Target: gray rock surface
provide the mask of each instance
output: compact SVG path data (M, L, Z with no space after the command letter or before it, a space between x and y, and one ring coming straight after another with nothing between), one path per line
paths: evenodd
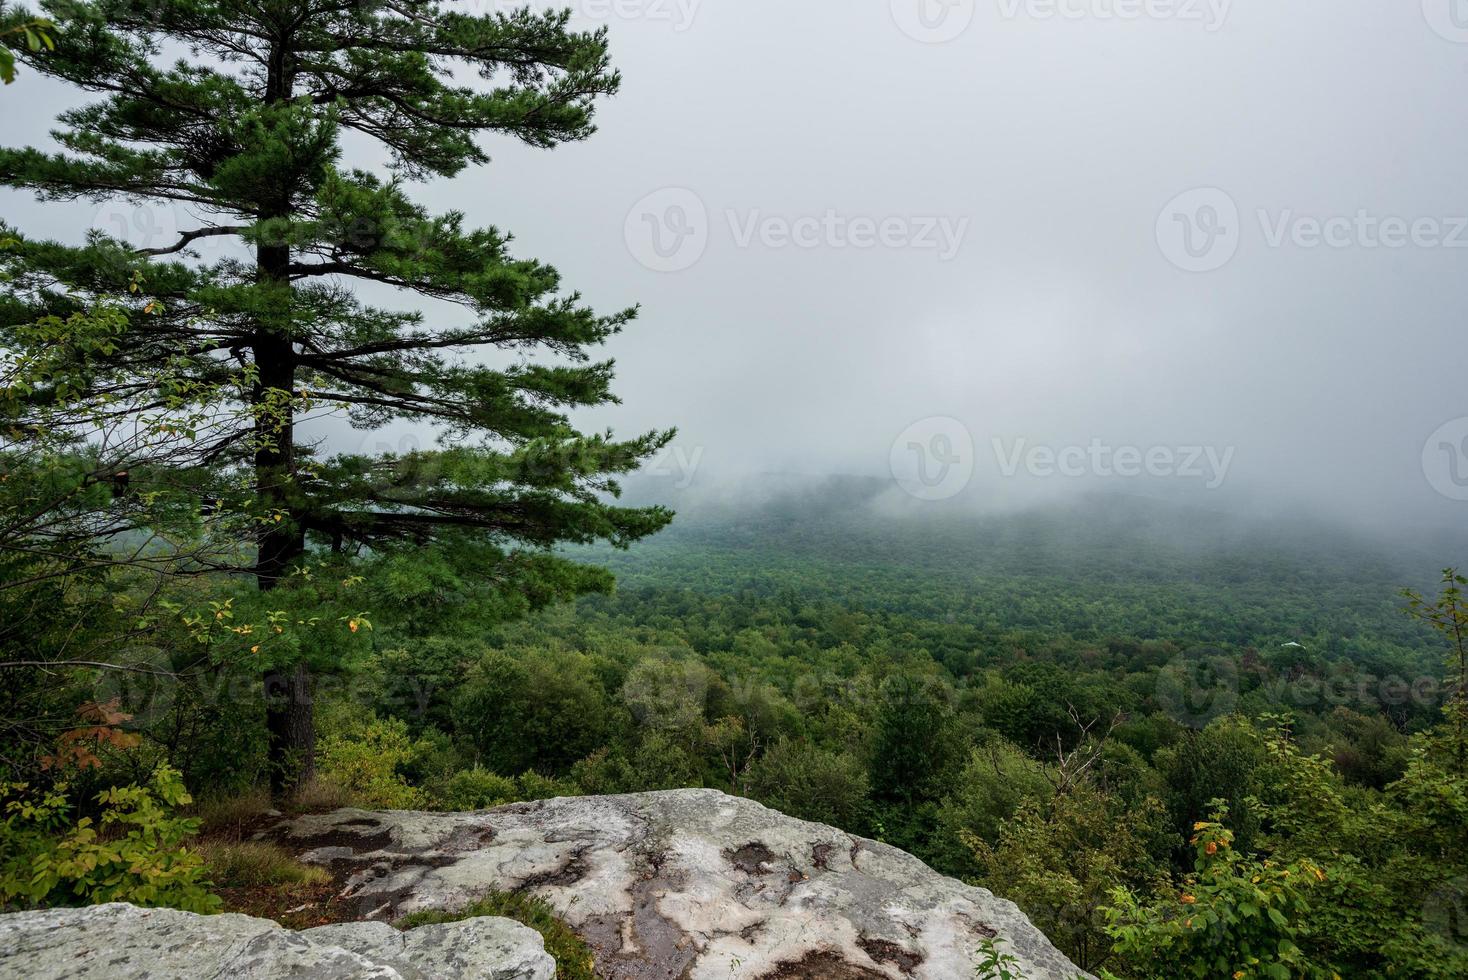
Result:
M77 909L57 909L0 916L0 977L52 980L93 977L99 980L162 980L311 978L315 980L414 980L418 978L475 978L479 980L554 980L555 966L538 933L514 921L494 918L473 919L401 933L384 923L365 921L295 933L267 920L234 914L204 916L168 909L147 909L116 903Z
M452 923L424 925L403 932L383 922L358 922L324 926L303 931L301 935L318 944L341 948L394 968L405 980L442 980L446 978L492 978L496 980L553 980L556 965L546 952L539 934L512 920L495 917L479 917Z
M755 803L707 789L617 796L557 799L474 813L375 812L344 810L290 820L265 833L329 868L360 917L390 918L422 909L457 910L491 889L526 891L545 898L594 948L600 973L610 980L817 980L965 980L973 977L978 943L990 937L1016 957L1029 980L1084 977L1012 903L936 873L908 853L825 826L794 820Z

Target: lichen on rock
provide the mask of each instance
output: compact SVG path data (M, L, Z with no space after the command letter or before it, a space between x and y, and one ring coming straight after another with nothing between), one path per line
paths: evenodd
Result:
M753 802L707 789L629 795L557 799L468 813L338 811L286 821L265 834L332 870L361 915L388 919L424 909L459 910L490 890L525 891L543 898L594 948L599 973L610 980L832 978L851 980L951 980L972 977L980 942L997 937L1029 980L1084 977L1012 903L942 875L899 849L782 815Z
M0 916L0 976L45 980L95 978L102 980L196 980L201 977L258 980L309 978L313 980L554 980L555 965L537 932L509 919L482 917L401 932L382 922L354 922L295 932L270 921L237 914L203 916L169 909L142 909L122 902L82 908L45 910Z

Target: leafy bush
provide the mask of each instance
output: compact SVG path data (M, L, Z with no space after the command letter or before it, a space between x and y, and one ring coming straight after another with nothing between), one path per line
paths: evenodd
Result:
M996 737L973 749L967 763L953 783L939 808L932 852L946 868L954 868L974 876L980 870L967 839L979 839L993 846L998 843L1003 822L1011 818L1026 798L1048 798L1054 792L1045 777L1044 765L1031 758L1011 743Z
M434 808L451 811L487 809L515 802L530 801L562 796L580 795L581 789L574 784L551 779L529 771L516 778L504 777L482 768L475 768L455 773L439 783L433 790Z
M1289 865L1246 857L1233 848L1234 834L1222 825L1227 809L1219 806L1212 820L1198 822L1192 842L1196 852L1196 871L1185 879L1180 893L1145 905L1125 886L1113 891L1114 906L1106 910L1109 931L1117 952L1126 957L1130 974L1150 978L1272 978L1276 980L1335 976L1334 971L1310 959L1298 943L1308 931L1310 908L1305 895L1310 886L1325 881L1324 872L1306 859Z
M973 849L982 885L998 889L1025 910L1033 923L1085 970L1094 970L1108 959L1112 943L1098 910L1112 889L1123 887L1151 894L1165 866L1161 855L1151 853L1148 846L1164 818L1160 803L1151 799L1129 808L1089 785L1079 785L1047 798L1025 797L1013 817L1003 822L995 846L964 829L958 833Z
M514 919L539 932L544 939L546 951L556 960L558 980L597 980L593 955L589 947L555 913L551 906L542 899L523 894L500 892L491 892L458 913L428 910L411 914L396 922L398 928L406 930L425 925L460 921L473 917L496 916Z
M514 779L496 774L481 767L455 773L435 789L434 795L438 808L451 811L462 811L487 809L518 800L518 788Z
M35 793L25 784L8 784L4 789L5 818L0 827L0 899L6 907L41 907L126 901L141 906L168 906L201 913L213 912L220 900L212 894L202 854L184 845L198 830L199 821L174 815L174 809L192 802L176 770L160 764L146 786L112 787L96 796L101 812L100 822L84 816L72 822L66 784Z
M805 740L783 739L771 747L753 766L748 784L751 797L787 814L799 818L842 827L855 827L863 811L869 787L866 771L860 761L851 754L820 748Z
M322 743L318 760L318 771L321 780L341 788L357 804L367 808L390 809L424 809L432 802L425 791L408 783L400 770L410 765L425 746L410 737L406 723L396 718L380 719L370 717L344 730L332 732Z

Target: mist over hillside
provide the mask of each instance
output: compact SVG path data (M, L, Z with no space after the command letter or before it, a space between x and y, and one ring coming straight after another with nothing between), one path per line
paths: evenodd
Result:
M678 518L659 538L641 544L623 565L623 574L637 575L636 552L711 547L871 561L982 573L1071 576L1077 581L1107 578L1189 582L1211 577L1243 582L1254 572L1277 576L1287 571L1313 583L1335 578L1380 582L1394 589L1429 585L1445 565L1459 563L1468 553L1468 528L1401 521L1392 526L1371 527L1297 506L1263 509L1223 500L1148 493L1092 491L1010 507L995 507L978 494L935 502L911 499L887 479L846 475L816 476L769 474L707 493L700 485L670 492L665 480L636 479L628 487L626 498L635 503L657 499L676 509Z

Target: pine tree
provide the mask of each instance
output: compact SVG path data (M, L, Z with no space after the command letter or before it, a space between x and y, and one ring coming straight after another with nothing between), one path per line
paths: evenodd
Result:
M210 419L194 432L193 464L215 471L218 498L244 486L236 505L258 526L237 569L269 591L283 584L307 555L380 556L401 548L437 548L485 583L532 606L607 586L607 574L553 554L556 544L608 541L621 547L666 525L665 509L616 506L617 480L667 443L670 431L624 440L574 430L567 412L611 402L612 365L587 354L632 319L635 309L600 316L563 288L553 267L513 256L500 230L466 228L461 213L431 214L408 199L406 185L488 163L480 138L500 133L542 149L591 135L594 101L617 90L604 32L573 32L568 12L456 13L446 4L408 0L106 0L56 3L42 4L55 29L55 50L29 51L22 32L2 35L31 68L101 97L60 117L59 151L0 149L0 180L49 200L124 198L193 215L198 226L155 248L134 250L94 232L80 246L35 240L7 227L12 280L0 309L0 345L13 345L19 325L73 312L93 297L136 296L114 350L77 352L89 384L32 396L77 399L121 416L177 412ZM263 664L275 790L310 779L314 738L306 663ZM439 432L439 449L393 456L321 456L296 427L304 414L339 407L359 429L405 420ZM377 141L391 154L384 177L344 165L341 145L348 134ZM359 290L417 296L398 310L365 302ZM200 255L205 240L221 235L236 243L224 258ZM160 492L172 485L164 473L142 482L135 473L129 492ZM0 19L0 32L34 20L39 13L13 8ZM161 393L152 379L164 363L174 381Z

